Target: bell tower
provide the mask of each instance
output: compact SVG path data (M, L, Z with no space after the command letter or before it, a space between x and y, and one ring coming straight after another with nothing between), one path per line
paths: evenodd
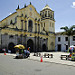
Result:
M43 9L44 10L40 11L41 20L41 24L42 24L44 29L48 32L55 32L55 25L54 12L47 4Z
M55 25L54 12L47 4L43 9L44 10L40 11L41 21L41 31L42 33L46 33L46 34L48 38L47 44L48 46L47 45L49 51L50 50L55 50Z

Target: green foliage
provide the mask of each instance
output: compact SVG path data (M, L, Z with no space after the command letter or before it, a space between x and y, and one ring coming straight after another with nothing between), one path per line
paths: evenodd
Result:
M61 29L65 29L63 30L65 31L60 34L67 35L69 39L68 40L68 48L70 45L70 36L75 34L75 25L71 26L69 29L67 26L59 28Z
M65 32L62 32L61 34L70 36L75 34L75 30L73 29L75 29L75 25L71 26L69 29L67 26L59 28L61 29L64 29Z

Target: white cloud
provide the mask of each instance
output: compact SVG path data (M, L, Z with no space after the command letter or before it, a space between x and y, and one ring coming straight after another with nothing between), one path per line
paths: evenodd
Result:
M74 4L70 7L75 8L75 2L71 3Z

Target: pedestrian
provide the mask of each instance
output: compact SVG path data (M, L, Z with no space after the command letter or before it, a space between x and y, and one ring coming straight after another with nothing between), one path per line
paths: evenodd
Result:
M68 56L71 57L72 56L72 52L73 54L72 48L69 48L70 55Z
M29 57L30 53L29 49L28 51L27 49L27 57Z
M29 48L28 46L28 50L29 52Z
M4 53L6 53L6 49L5 48L3 49Z
M27 57L27 50L24 50L24 56Z
M30 52L30 47L28 47L28 51Z
M11 53L11 50L8 50L8 53Z

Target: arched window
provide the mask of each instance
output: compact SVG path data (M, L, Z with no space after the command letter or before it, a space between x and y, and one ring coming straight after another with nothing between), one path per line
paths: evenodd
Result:
M48 17L50 17L50 11L48 11Z
M45 24L44 22L44 26L45 28Z
M50 17L51 19L52 17L52 11Z
M32 32L33 25L33 21L31 20L29 20L28 25L28 31L31 32Z
M44 12L42 12L42 18L44 18Z
M45 17L47 17L47 11L45 11Z

